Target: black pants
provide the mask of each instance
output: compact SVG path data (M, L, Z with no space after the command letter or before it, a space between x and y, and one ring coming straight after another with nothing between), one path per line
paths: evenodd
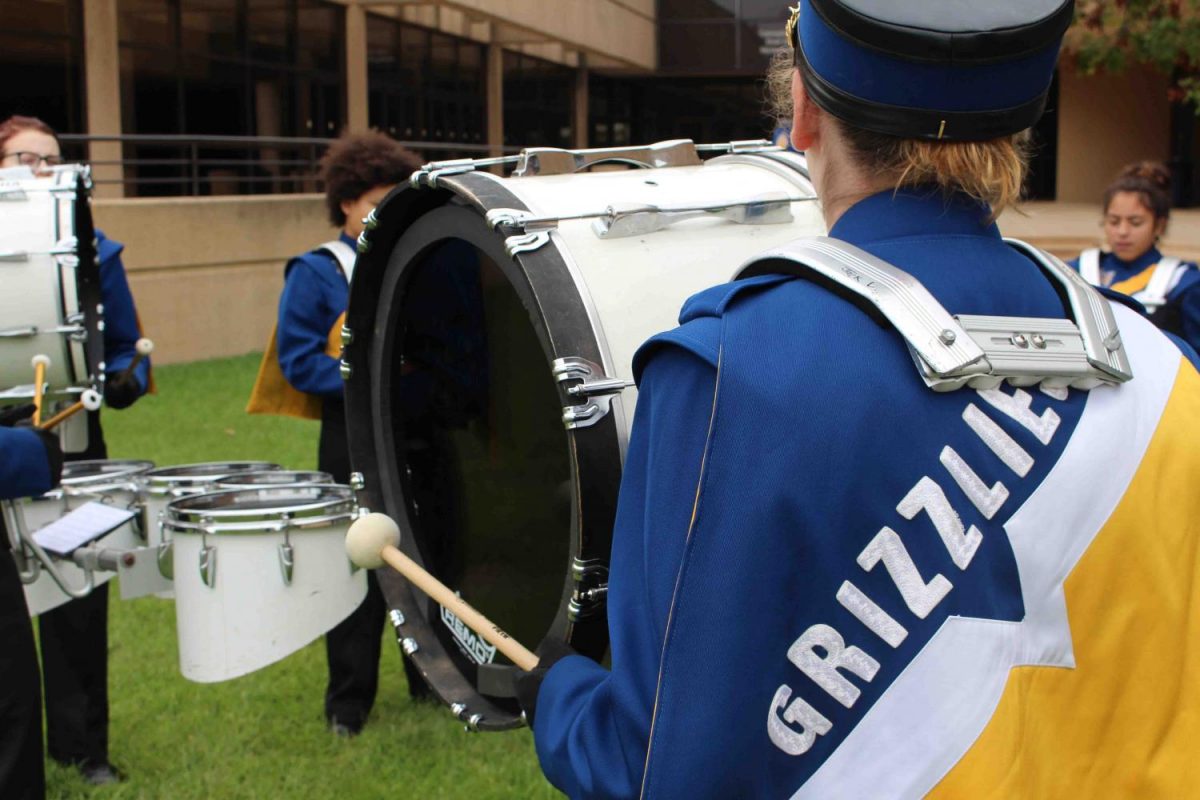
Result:
M348 617L327 633L325 640L329 675L325 699L325 718L359 729L367 720L377 693L379 664L381 652L381 630L385 623L387 606L374 573L368 571L368 592L362 604ZM346 430L344 403L339 399L326 398L323 403L318 452L318 469L330 473L338 483L349 483L351 467ZM429 691L421 675L405 656L403 660L412 697L428 696Z
M45 797L45 788L41 717L41 691L32 628L22 586L5 538L0 549L0 798L20 800Z
M39 616L38 623L46 713L47 752L52 759L67 764L104 763L108 761L109 704L107 686L108 648L108 584L104 584L82 599L75 599ZM100 420L100 412L88 414L88 447L84 452L67 454L66 461L108 458Z

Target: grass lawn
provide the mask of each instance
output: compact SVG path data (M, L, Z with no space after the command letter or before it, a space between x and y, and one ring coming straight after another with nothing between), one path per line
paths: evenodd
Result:
M467 734L441 705L410 702L395 638L386 631L377 703L363 735L346 741L327 733L321 709L327 669L321 640L259 673L221 684L200 685L186 681L178 672L174 604L154 597L122 602L114 586L110 608L110 759L129 775L119 786L90 789L72 771L48 765L49 798L382 798L534 798L559 796L541 775L528 729L500 734ZM243 409L259 363L257 355L155 369L158 392L125 411L104 413L104 425L111 458L146 458L162 466L209 460L262 459L298 469L315 469L317 423L244 414Z

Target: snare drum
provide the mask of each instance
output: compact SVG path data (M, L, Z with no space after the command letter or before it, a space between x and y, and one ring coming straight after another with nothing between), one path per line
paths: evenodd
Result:
M375 210L361 239L343 341L350 450L364 485L361 504L390 514L405 531L402 548L515 638L534 648L545 635L561 637L586 656L603 659L608 641L604 599L620 472L636 399L631 362L635 350L653 334L673 327L686 297L731 278L741 263L762 250L825 230L803 157L760 142L701 148L683 141L626 150L585 151L529 150L515 158L515 177L504 179L479 168L496 162L449 162L426 166ZM442 699L471 727L495 730L521 725L513 682L517 670L455 618L387 569L379 577L402 646ZM648 168L592 173L578 171L607 160ZM702 162L702 149L719 153Z
M178 499L168 504L164 526L174 551L177 631L182 675L196 682L214 682L235 678L269 665L302 648L349 616L366 597L366 573L353 567L345 554L344 537L357 509L350 488L335 486L295 486L226 491Z
M217 481L213 486L213 490L252 489L263 487L301 485L327 485L336 483L332 475L326 472L285 470L249 471L232 474Z
M90 176L86 166L67 165L55 168L50 176L36 177L27 169L0 172L0 257L4 291L0 293L0 404L30 401L33 396L33 356L44 353L52 360L46 374L49 401L72 399L86 388L98 388L102 371L102 312L100 282L89 202Z
M54 521L87 502L100 502L127 509L136 509L140 505L138 477L154 467L153 462L128 460L95 460L64 463L61 486L41 496L7 504L7 523L31 533ZM41 570L35 580L25 586L26 601L33 616L49 611L71 600L46 570ZM143 544L143 534L138 516L95 542L93 546L118 550L131 550ZM69 559L56 559L56 567L68 584L76 587L84 585L86 574ZM102 585L113 578L116 573L108 571L93 572L94 586Z

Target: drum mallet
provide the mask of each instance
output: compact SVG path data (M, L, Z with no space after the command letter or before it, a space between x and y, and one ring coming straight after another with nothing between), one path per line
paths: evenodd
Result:
M521 645L405 554L398 549L401 538L400 529L394 520L382 513L374 513L361 517L352 524L346 535L346 550L351 560L360 567L373 570L386 562L428 596L458 617L461 621L500 651L522 670L531 671L538 663L538 657Z
M154 342L148 338L143 337L138 339L135 345L135 356L130 364L121 374L121 380L125 380L131 377L139 364L143 360L152 353L154 349Z
M45 385L46 370L51 366L51 360L48 355L38 354L31 359L31 364L34 370L34 391L33 402L35 407L32 420L35 427L40 425L41 415Z
M43 424L35 424L36 427L42 430L50 430L80 411L84 410L95 411L101 407L101 396L96 390L88 389L82 393L80 400L57 414Z

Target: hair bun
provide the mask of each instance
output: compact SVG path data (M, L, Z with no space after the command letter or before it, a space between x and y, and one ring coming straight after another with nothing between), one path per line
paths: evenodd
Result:
M1165 190L1170 190L1171 174L1165 165L1159 162L1151 161L1142 161L1128 165L1122 169L1118 179L1125 179L1129 178L1147 181L1156 187Z

